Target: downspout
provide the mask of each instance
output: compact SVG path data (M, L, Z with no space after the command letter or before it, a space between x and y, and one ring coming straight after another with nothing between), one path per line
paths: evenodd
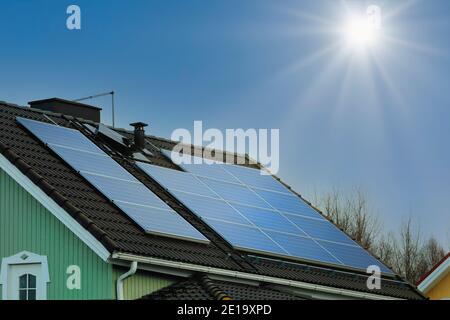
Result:
M125 279L132 276L136 273L137 269L138 263L137 261L132 261L130 268L128 271L120 276L119 277L117 281L117 285L116 289L117 291L117 300L124 300L123 285Z

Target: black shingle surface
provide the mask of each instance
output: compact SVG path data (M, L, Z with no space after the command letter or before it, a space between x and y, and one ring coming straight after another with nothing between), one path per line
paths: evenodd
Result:
M162 289L150 295L144 297L141 299L152 300L215 300L214 296L213 296L208 292L196 281L190 279L185 281L179 282L175 284Z
M15 117L23 117L46 122L55 122L61 126L74 127L69 118L63 116L0 103L0 151L80 222L88 230L112 252L116 251L170 260L245 272L254 273L334 287L367 292L365 276L356 274L318 268L264 259L254 259L234 250L206 225L189 212L184 209L162 188L136 168L133 163L119 155L115 159L190 222L201 232L211 240L211 244L203 244L147 234L93 187L24 129L16 123ZM414 288L400 280L399 282L384 282L382 288L377 294L386 295L410 299L419 299L423 298ZM155 164L173 168L177 167L159 152L159 148L171 149L175 144L165 139L149 136L146 148L155 155L151 160ZM131 132L121 131L119 132L132 138ZM98 143L99 147L105 147Z
M204 275L202 276L195 276L184 281L179 282L155 292L142 298L150 300L305 300L305 298L293 294L282 292L278 290L263 286L256 286L225 281L214 280Z

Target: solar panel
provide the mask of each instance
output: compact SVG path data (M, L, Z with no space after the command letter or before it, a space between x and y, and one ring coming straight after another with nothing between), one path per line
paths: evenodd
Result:
M154 234L179 236L182 238L190 238L205 241L206 239L195 229L189 226L191 225L186 226L186 222L174 211L165 209L157 209L129 203L120 202L116 202L116 205L123 211L139 220L142 225L151 230Z
M165 186L171 190L188 192L200 195L212 197L217 197L217 195L207 187L200 181L194 176L188 173L180 172L173 170L168 169L157 166L144 164L137 162L138 166L161 184Z
M192 164L182 164L180 165L185 171L190 172L200 177L210 178L233 183L239 183L239 180L234 177L233 175L226 171L219 165L213 165L195 164L193 161ZM191 158L195 160L195 157Z
M226 182L204 178L198 178L214 192L223 199L230 202L245 204L262 208L271 208L269 204L261 198L250 189L243 185L239 184L234 184Z
M384 266L377 260L373 257L365 250L358 246L351 246L343 245L338 243L322 241L318 241L320 245L326 249L345 264L353 266L359 268L366 269L370 265L378 265L381 269L382 272L391 273L393 272Z
M262 175L260 170L240 166L236 165L222 165L223 169L235 177L243 184L257 188L265 189L284 193L291 194L289 190L270 175Z
M179 165L186 171L190 172L200 177L204 177L214 179L235 183L239 183L257 188L260 188L268 190L291 194L290 190L276 180L269 174L262 176L260 170L242 166L225 164L217 161L200 158L195 156L183 155L184 162ZM162 150L163 154L170 158L172 157L172 152L166 150Z
M77 171L99 191L113 202L125 213L147 232L200 241L208 241L205 237L126 170L78 131L71 129L22 118L17 118L18 122L26 128L70 165L73 169Z
M234 209L231 205L224 201L223 200L199 196L183 192L175 191L171 191L173 195L183 203L189 208L196 214L202 218L212 218L217 220L226 221L231 221L239 224L251 226L251 222Z
M125 137L103 124L99 124L97 133L102 135L124 147L128 146L130 143L129 139Z
M77 149L88 152L95 153L104 154L104 152L94 144L82 135L79 131L65 128L64 132L64 128L54 125L41 122L18 117L17 121L28 129L31 133L39 132L39 138L43 143L48 144L64 146L70 146Z
M305 232L304 232L280 213L274 210L263 209L259 208L242 205L233 204L233 207L256 226L267 231L276 231L289 233L304 236L306 236Z
M254 252L261 252L266 254L279 255L361 269L365 269L370 265L378 265L385 273L393 273L369 254L349 237L310 206L271 176L256 174L258 170L227 164L182 164L181 167L189 172L182 172L142 163L138 165L149 175L155 179L177 198L181 202L201 218L234 247Z
M305 259L329 263L336 264L344 264L321 247L317 242L310 238L298 236L298 235L289 234L274 232L268 232L269 236L277 242L282 243L284 248L293 256L300 257Z
M254 227L250 226L236 224L229 222L220 221L212 219L206 219L206 222L212 226L223 238L228 240L234 247L253 250L270 252L281 255L287 255L288 253L281 247L258 229Z
M265 190L253 189L253 190L273 207L277 210L288 213L304 216L317 219L324 219L324 217L317 212L308 205L297 196L293 194L288 195L288 194L277 193Z
M84 172L80 172L87 180L106 196L114 202L120 201L152 207L169 209L169 207L155 195L151 192L141 182L134 182L127 180L121 180L105 176Z
M95 167L94 173L98 175L104 175L126 180L132 179L131 181L138 182L130 174L115 161L111 161L110 157L105 154L96 153L92 153L55 145L51 145L51 147L61 158L67 162L70 161L72 166L78 171L83 172L91 172Z
M288 214L283 215L309 235L314 238L332 241L351 245L355 245L356 243L346 235L333 224L325 220L308 219L304 217Z

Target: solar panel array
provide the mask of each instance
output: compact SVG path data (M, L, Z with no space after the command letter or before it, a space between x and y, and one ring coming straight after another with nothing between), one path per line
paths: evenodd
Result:
M260 252L309 260L330 264L341 265L365 270L370 265L378 265L384 273L393 273L339 229L287 188L269 175L262 175L260 171L246 167L221 163L209 164L183 164L179 165L187 172L177 171L139 162L138 166L176 197L181 202L202 219L234 247L248 251Z
M143 163L138 164L146 173L157 181L193 212L201 218L234 247L248 251L281 256L285 256L362 269L366 269L370 265L378 265L385 274L392 272L295 194L268 174L263 176L259 170L239 166L220 163L209 165L200 160L198 164L180 164L186 172L163 168ZM147 232L200 241L208 241L205 237L119 164L78 131L41 122L17 117L17 121L25 127L44 143Z
M31 132L88 181L100 192L109 199L147 232L201 241L208 241L205 237L132 175L102 150L77 130L67 128L23 118L17 118L17 121Z

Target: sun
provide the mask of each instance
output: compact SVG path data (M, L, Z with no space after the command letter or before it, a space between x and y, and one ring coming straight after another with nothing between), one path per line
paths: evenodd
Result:
M377 41L377 30L371 25L367 19L361 17L353 16L348 19L344 31L346 41L348 45L352 48L360 49L370 47L375 45Z
M302 91L299 104L303 106L312 106L324 96L325 87L336 93L336 114L353 104L357 97L365 97L366 110L369 104L379 106L379 102L382 98L379 94L382 89L386 98L393 99L402 109L407 110L402 91L403 83L397 82L397 75L392 72L392 67L397 65L407 69L403 56L407 54L425 58L429 55L442 54L441 50L410 40L414 36L408 28L411 21L407 20L407 12L421 0L394 1L388 5L385 1L373 0L362 1L346 0L333 1L335 5L321 8L308 12L298 8L282 10L296 19L295 25L283 24L280 30L283 34L295 36L302 53L279 72L279 77L291 77L296 74L311 73L313 76ZM383 7L375 4L366 6L368 1L383 2ZM295 114L292 119L302 116ZM309 44L304 48L303 43ZM374 113L379 109L373 109Z
M343 29L343 34L346 44L350 49L357 50L362 50L371 48L377 45L379 41L379 37L380 29L375 26L366 16L350 15L347 20Z

